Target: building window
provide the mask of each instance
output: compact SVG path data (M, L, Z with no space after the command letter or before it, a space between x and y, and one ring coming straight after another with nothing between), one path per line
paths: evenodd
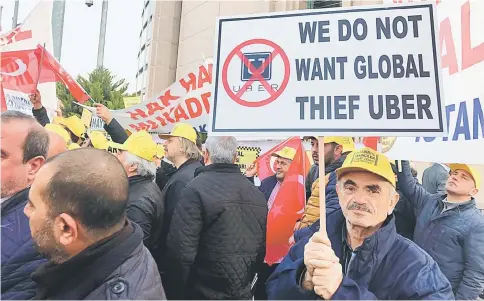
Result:
M315 9L330 8L341 7L342 5L342 0L308 0L307 3L307 8L310 9Z

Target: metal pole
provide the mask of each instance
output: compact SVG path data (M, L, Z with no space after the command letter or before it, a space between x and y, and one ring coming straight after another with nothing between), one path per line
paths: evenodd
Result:
M64 20L65 12L65 4L66 6L65 0L57 0L53 2L52 15L52 21L53 43L54 56L60 63L61 59L61 56L63 37Z
M20 0L16 0L15 3L14 9L14 13L12 19L12 29L16 28L18 24L17 20L18 20L19 1Z
M2 31L1 24L3 12L3 6L0 6L0 31Z
M107 0L103 0L102 9L99 40L98 48L97 67L102 67L103 65L104 54L105 40L106 32L107 18L108 6L108 2Z

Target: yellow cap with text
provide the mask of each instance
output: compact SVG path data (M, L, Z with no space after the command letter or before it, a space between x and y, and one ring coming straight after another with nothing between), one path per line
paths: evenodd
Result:
M342 146L343 148L343 153L355 151L355 145L353 140L352 137L344 136L339 137L335 136L325 136L324 139L324 143L335 143Z
M69 129L72 133L78 137L80 137L85 133L86 129L84 124L80 118L74 115L73 116L66 118L59 119L59 124L63 125Z
M394 174L390 163L387 157L380 153L372 149L368 148L362 148L349 154L340 168L335 171L339 179L343 174L353 171L366 171L374 174L379 176L390 182L395 188L396 184L395 174Z

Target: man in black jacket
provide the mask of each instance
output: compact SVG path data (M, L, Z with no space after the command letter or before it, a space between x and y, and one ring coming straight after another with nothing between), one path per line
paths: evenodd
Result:
M35 299L93 300L166 299L156 265L148 250L143 246L141 229L134 223L127 221L125 214L128 195L128 179L123 167L115 157L104 151L91 148L82 148L61 154L48 161L40 171L30 190L28 203L24 210L29 220L33 241L40 252L48 258L49 262L39 267L31 277L39 285Z
M163 213L164 205L162 199L161 192L154 181L156 171L156 167L153 159L156 153L157 147L150 134L145 131L141 131L133 134L126 140L124 144L110 143L110 146L119 150L117 156L124 168L128 176L129 182L129 194L127 208L127 218L138 224L143 231L145 245L151 252L155 239L154 234L154 229L161 226L163 219Z
M197 134L191 125L183 123L177 123L174 127L170 135L160 135L160 138L165 139L164 143L166 158L174 164L177 170L171 175L162 192L162 197L165 207L163 221L163 225L157 229L155 236L157 240L155 244L155 249L153 255L158 265L160 271L163 275L163 261L166 248L166 239L169 229L174 209L179 200L182 191L188 183L193 179L196 168L200 167L200 152L196 145L197 138Z
M265 253L266 222L268 209L264 195L242 175L238 166L234 164L237 153L237 142L234 137L209 137L206 142L204 156L205 166L197 169L195 179L186 186L175 209L167 241L166 269L167 279L165 285L169 299L238 299L247 300L251 298L251 284L258 266L262 263Z

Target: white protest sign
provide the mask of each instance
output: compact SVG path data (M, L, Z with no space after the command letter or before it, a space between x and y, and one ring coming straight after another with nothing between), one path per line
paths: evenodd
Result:
M45 45L45 49L52 53L53 51L52 28L52 13L53 1L39 1L26 18L23 23L11 31L4 34L0 35L0 43L1 51L5 52L21 50L35 49L39 45ZM42 101L43 105L46 109L50 119L52 120L57 106L56 87L56 83L50 82L48 83L42 83L38 85L38 89L42 97ZM28 94L22 93L18 91L5 90L5 96L7 104L7 109L12 110L19 110L32 116L32 111L28 112L25 102L25 100L30 102ZM9 106L9 99L12 101Z
M417 161L430 162L478 164L484 164L484 157L481 152L484 148L484 87L483 83L484 65L484 7L484 1L478 0L440 0L437 6L442 54L442 67L443 85L446 102L445 112L447 117L448 136L442 137L424 137L408 138L404 137L383 139L382 151L392 159L405 159ZM394 0L385 0L390 4Z
M213 89L213 113L210 117L209 132L214 135L299 135L303 133L318 135L373 136L377 135L412 136L428 135L441 136L445 131L444 101L441 88L439 45L436 36L438 32L433 4L366 7L264 14L218 18L218 37L215 42L216 54L216 65Z

